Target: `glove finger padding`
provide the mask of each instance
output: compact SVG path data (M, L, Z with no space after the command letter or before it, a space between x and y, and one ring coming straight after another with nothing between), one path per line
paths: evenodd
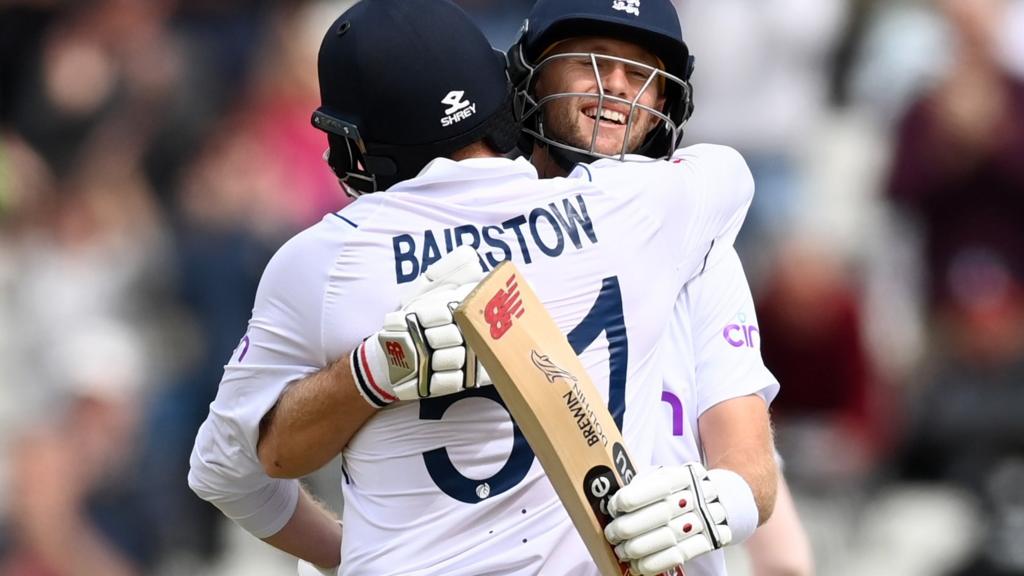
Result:
M456 393L462 391L465 387L465 373L461 370L453 370L455 371L437 372L431 376L429 394L431 396L438 396Z
M382 331L390 332L407 330L407 320L406 322L407 313L403 309L385 314Z
M481 266L478 254L469 246L464 245L457 248L427 268L426 272L414 281L406 297L402 299L401 304L403 308L409 306L412 302L433 291L467 284L475 286L485 275Z
M608 507L610 515L617 518L620 514L631 512L665 498L673 493L691 487L692 477L685 467L673 466L656 469L644 475L639 475L629 484L621 489L611 497Z
M452 393L490 383L490 379L478 364L475 354L466 347L462 334L453 318L453 312L484 276L478 255L471 247L462 246L436 262L409 288L401 310L385 315L383 329L352 352L351 361L354 381L359 392L374 407L381 408L397 400L413 400Z
M689 513L672 520L669 524L642 536L615 547L615 552L621 560L629 562L635 573L652 575L663 573L692 559L715 549L706 531L699 513Z
M631 561L630 565L633 573L648 576L658 575L668 571L675 567L683 564L695 557L713 550L708 538L690 538L674 546L638 560Z
M466 364L466 348L462 346L457 346L434 351L431 360L431 368L436 372L441 372L457 370L462 370Z
M431 349L436 350L447 348L463 346L463 342L462 333L455 324L446 324L446 325L425 329L424 334L427 344Z
M472 283L478 283L485 275L480 264L480 258L477 252L471 246L463 245L457 247L448 254L427 268L423 276L431 283L463 284Z
M734 536L728 524L729 513L719 497L719 476L714 479L698 462L648 471L640 474L629 484L620 489L610 500L609 509L616 518L605 527L606 538L612 544L619 559L630 563L636 574L660 574L697 556L731 543Z
M681 550L688 553L686 560L713 549L713 545L706 531L706 527L700 514L696 512L690 512L677 517L653 530L629 539L615 547L616 554L623 561L639 559L653 555L663 550L687 543ZM710 504L709 508L714 522L720 525L725 519L725 509L719 504ZM728 531L727 527L719 526L720 534L723 527ZM691 554L687 551L698 551Z
M448 325L453 323L453 318L447 303L441 304L431 301L415 304L406 309L406 315L415 315L420 326L426 329Z
M609 542L615 544L644 534L656 527L665 525L673 519L685 514L693 509L694 499L692 491L688 490L683 490L669 495L640 509L624 515L614 520L605 527L605 535Z
M692 513L688 513L663 523L654 529L622 541L614 550L621 560L631 560L641 558L675 545L684 538L690 537L701 530L703 526L698 515Z
M648 557L630 562L632 573L645 576L652 576L664 573L679 565L684 564L687 559L680 549L675 547L671 547Z

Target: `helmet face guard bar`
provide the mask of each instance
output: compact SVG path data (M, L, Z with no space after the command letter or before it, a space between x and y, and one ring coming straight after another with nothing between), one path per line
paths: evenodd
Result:
M329 148L325 155L325 159L343 184L347 194L354 197L377 191L377 172L370 167L373 158L367 154L367 149L356 125L342 119L321 107L314 111L311 120L314 126L331 135L339 137L344 141L347 151L347 159L331 153L334 147Z
M448 139L420 144L389 144L364 140L357 125L341 118L328 107L321 107L314 112L311 119L313 126L328 133L329 147L325 159L341 182L347 194L354 197L387 189L397 182L415 177L432 160L439 157L447 157L452 153L477 141L486 141L496 152L505 153L514 149L520 129L513 110L514 95L506 77L504 101L485 121Z
M520 53L515 59L522 68L518 77L522 79L517 87L517 116L522 120L525 134L554 147L571 152L598 158L625 160L627 154L643 152L629 148L630 136L635 128L635 122L641 112L649 114L659 120L640 141L646 143L656 131L663 131L669 142L668 146L655 155L654 159L668 159L681 142L687 114L680 119L674 119L668 114L669 102L662 111L639 103L640 98L655 84L661 88L663 96L672 92L679 92L674 98L680 98L687 102L691 101L692 89L689 82L656 67L629 59L594 53L566 53L549 56L535 66L530 66L522 56L522 46L516 46ZM589 146L578 145L562 140L569 135L555 135L545 130L544 107L553 101L567 98L595 99L598 107L594 129L591 135ZM598 93L563 92L551 94L538 99L535 95L535 86L541 71L552 63L567 59L588 59L598 87ZM602 153L596 149L601 117L606 101L630 106L622 144L617 154ZM633 99L626 99L606 93L601 71L602 66L613 63L624 64L632 70L639 71L646 75L646 80Z

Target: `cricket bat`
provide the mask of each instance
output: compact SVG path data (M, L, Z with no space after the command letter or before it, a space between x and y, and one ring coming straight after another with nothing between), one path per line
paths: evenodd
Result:
M613 519L607 512L608 498L636 475L620 431L608 410L603 396L598 392L566 338L515 266L506 260L494 269L464 300L454 313L455 320L471 348L486 369L504 402L536 455L603 576L625 576L630 574L629 564L619 562L602 529Z

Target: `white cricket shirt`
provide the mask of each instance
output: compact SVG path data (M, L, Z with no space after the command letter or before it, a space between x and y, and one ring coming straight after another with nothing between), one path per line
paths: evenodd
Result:
M540 180L528 161L499 159L435 160L416 178L377 194L365 196L293 238L273 257L261 281L248 330L228 365L209 416L197 437L189 479L194 490L259 537L275 533L285 524L295 506L296 483L268 479L255 456L259 423L287 384L323 368L380 328L385 313L395 310L412 281L457 244L476 246L486 270L506 259L513 259L567 336L620 424L637 468L652 462L655 439L661 434L662 340L683 285L701 271L713 242L732 242L751 200L754 185L742 157L730 148L702 145L685 149L673 162L602 162L579 167L567 178ZM344 450L344 530L341 574L595 574L588 555L541 469L492 387L444 397L393 405L372 416Z

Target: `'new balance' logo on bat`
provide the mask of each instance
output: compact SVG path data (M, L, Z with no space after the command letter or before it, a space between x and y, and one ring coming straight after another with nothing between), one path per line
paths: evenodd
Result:
M492 339L500 339L512 326L513 318L521 317L525 313L515 274L506 281L506 289L500 289L488 302L485 309L485 319L489 326Z

